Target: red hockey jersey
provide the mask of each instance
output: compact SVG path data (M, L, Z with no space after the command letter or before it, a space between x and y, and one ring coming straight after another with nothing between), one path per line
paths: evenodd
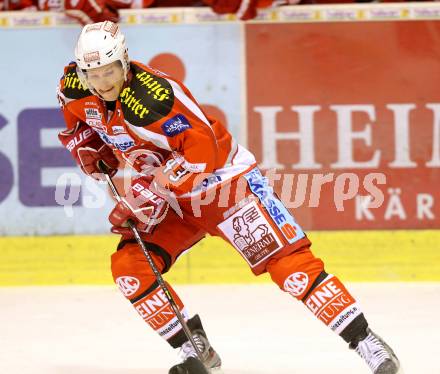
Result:
M182 198L201 191L200 186L195 184L196 176L202 173L208 177L215 174L216 178L208 179L220 183L235 178L256 164L254 156L247 150L237 144L222 123L206 115L186 87L180 82L152 68L137 62L131 62L129 78L122 90L112 113L107 110L106 103L81 84L77 75L75 62L66 66L57 92L68 128L73 128L80 122L84 122L100 135L102 140L112 148L115 154L139 171L154 158L160 159L162 165L168 160L173 159L185 172L185 179L167 181L167 187Z

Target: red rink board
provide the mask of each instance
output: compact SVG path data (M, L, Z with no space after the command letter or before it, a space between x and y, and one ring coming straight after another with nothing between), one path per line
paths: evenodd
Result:
M440 227L440 23L433 21L403 21L398 22L364 22L269 24L247 24L246 30L248 146L265 168L277 167L281 173L295 174L293 190L295 194L297 174L309 174L305 203L295 210L297 220L308 229L432 228ZM360 195L368 194L361 184L368 173L383 173L387 180L385 185L379 186L383 192L384 200L380 207L366 212L358 207L354 198L344 202L344 211L337 212L334 201L335 182L324 185L318 207L308 207L313 173L317 174L334 173L334 178L343 173L355 173L361 182ZM305 134L312 127L313 140L303 141L302 157L299 140L273 138L285 134L299 131L300 123ZM280 193L281 182L275 185ZM291 167L301 161L302 165Z

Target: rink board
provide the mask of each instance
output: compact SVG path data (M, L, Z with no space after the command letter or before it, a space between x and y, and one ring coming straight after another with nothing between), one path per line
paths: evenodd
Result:
M313 243L312 248L315 254L324 260L328 272L333 273L348 281L440 281L440 253L439 249L440 230L412 230L410 231L352 231L310 232L309 236ZM112 283L110 268L110 256L115 250L118 240L116 236L55 236L51 237L0 237L0 246L2 253L0 260L0 286L19 285L68 285L83 284L100 285ZM270 278L266 275L258 277L253 276L247 265L233 248L218 238L208 237L180 257L166 277L170 282L182 284L215 283L244 283L269 282Z

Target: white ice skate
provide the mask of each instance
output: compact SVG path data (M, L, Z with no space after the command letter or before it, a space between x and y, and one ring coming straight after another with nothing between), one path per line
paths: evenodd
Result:
M356 347L349 347L355 350L367 363L374 374L404 374L397 357L389 346L384 342L382 338L373 332L368 327L367 331L368 333L367 337L360 341Z
M202 355L204 365L208 368L210 373L221 374L221 361L220 357L210 344L203 330L195 330L193 333L193 339ZM193 364L192 358L198 358L197 354L191 342L187 341L181 346L179 354L183 362L174 366L169 370L169 374L185 374L189 373L191 369L187 369Z

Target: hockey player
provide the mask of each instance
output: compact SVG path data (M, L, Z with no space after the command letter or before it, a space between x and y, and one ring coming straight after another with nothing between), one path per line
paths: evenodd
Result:
M126 225L128 219L136 223L157 267L164 273L170 269L180 254L190 248L208 233L223 238L237 250L257 276L267 271L278 287L303 303L314 315L345 340L365 361L375 374L391 374L402 373L398 359L388 345L371 330L359 305L337 277L326 272L322 261L311 253L311 243L292 215L274 193L259 170L253 155L235 142L229 133L219 121L206 115L186 87L180 82L148 66L129 60L124 37L117 24L108 21L85 26L80 34L75 51L75 61L66 66L57 91L67 127L58 137L85 173L97 179L104 178L96 162L103 160L113 176L122 165L121 160L137 172L125 189L126 198L116 204L109 217L113 232L121 235L120 243L111 258L111 267L114 280L124 295L147 323L174 348L180 348L182 363L171 368L169 373L187 373L185 362L189 357L196 357L196 352L186 337L143 254ZM220 357L211 346L198 315L190 318L186 308L173 289L169 287L203 355L205 365L213 370L221 367Z

